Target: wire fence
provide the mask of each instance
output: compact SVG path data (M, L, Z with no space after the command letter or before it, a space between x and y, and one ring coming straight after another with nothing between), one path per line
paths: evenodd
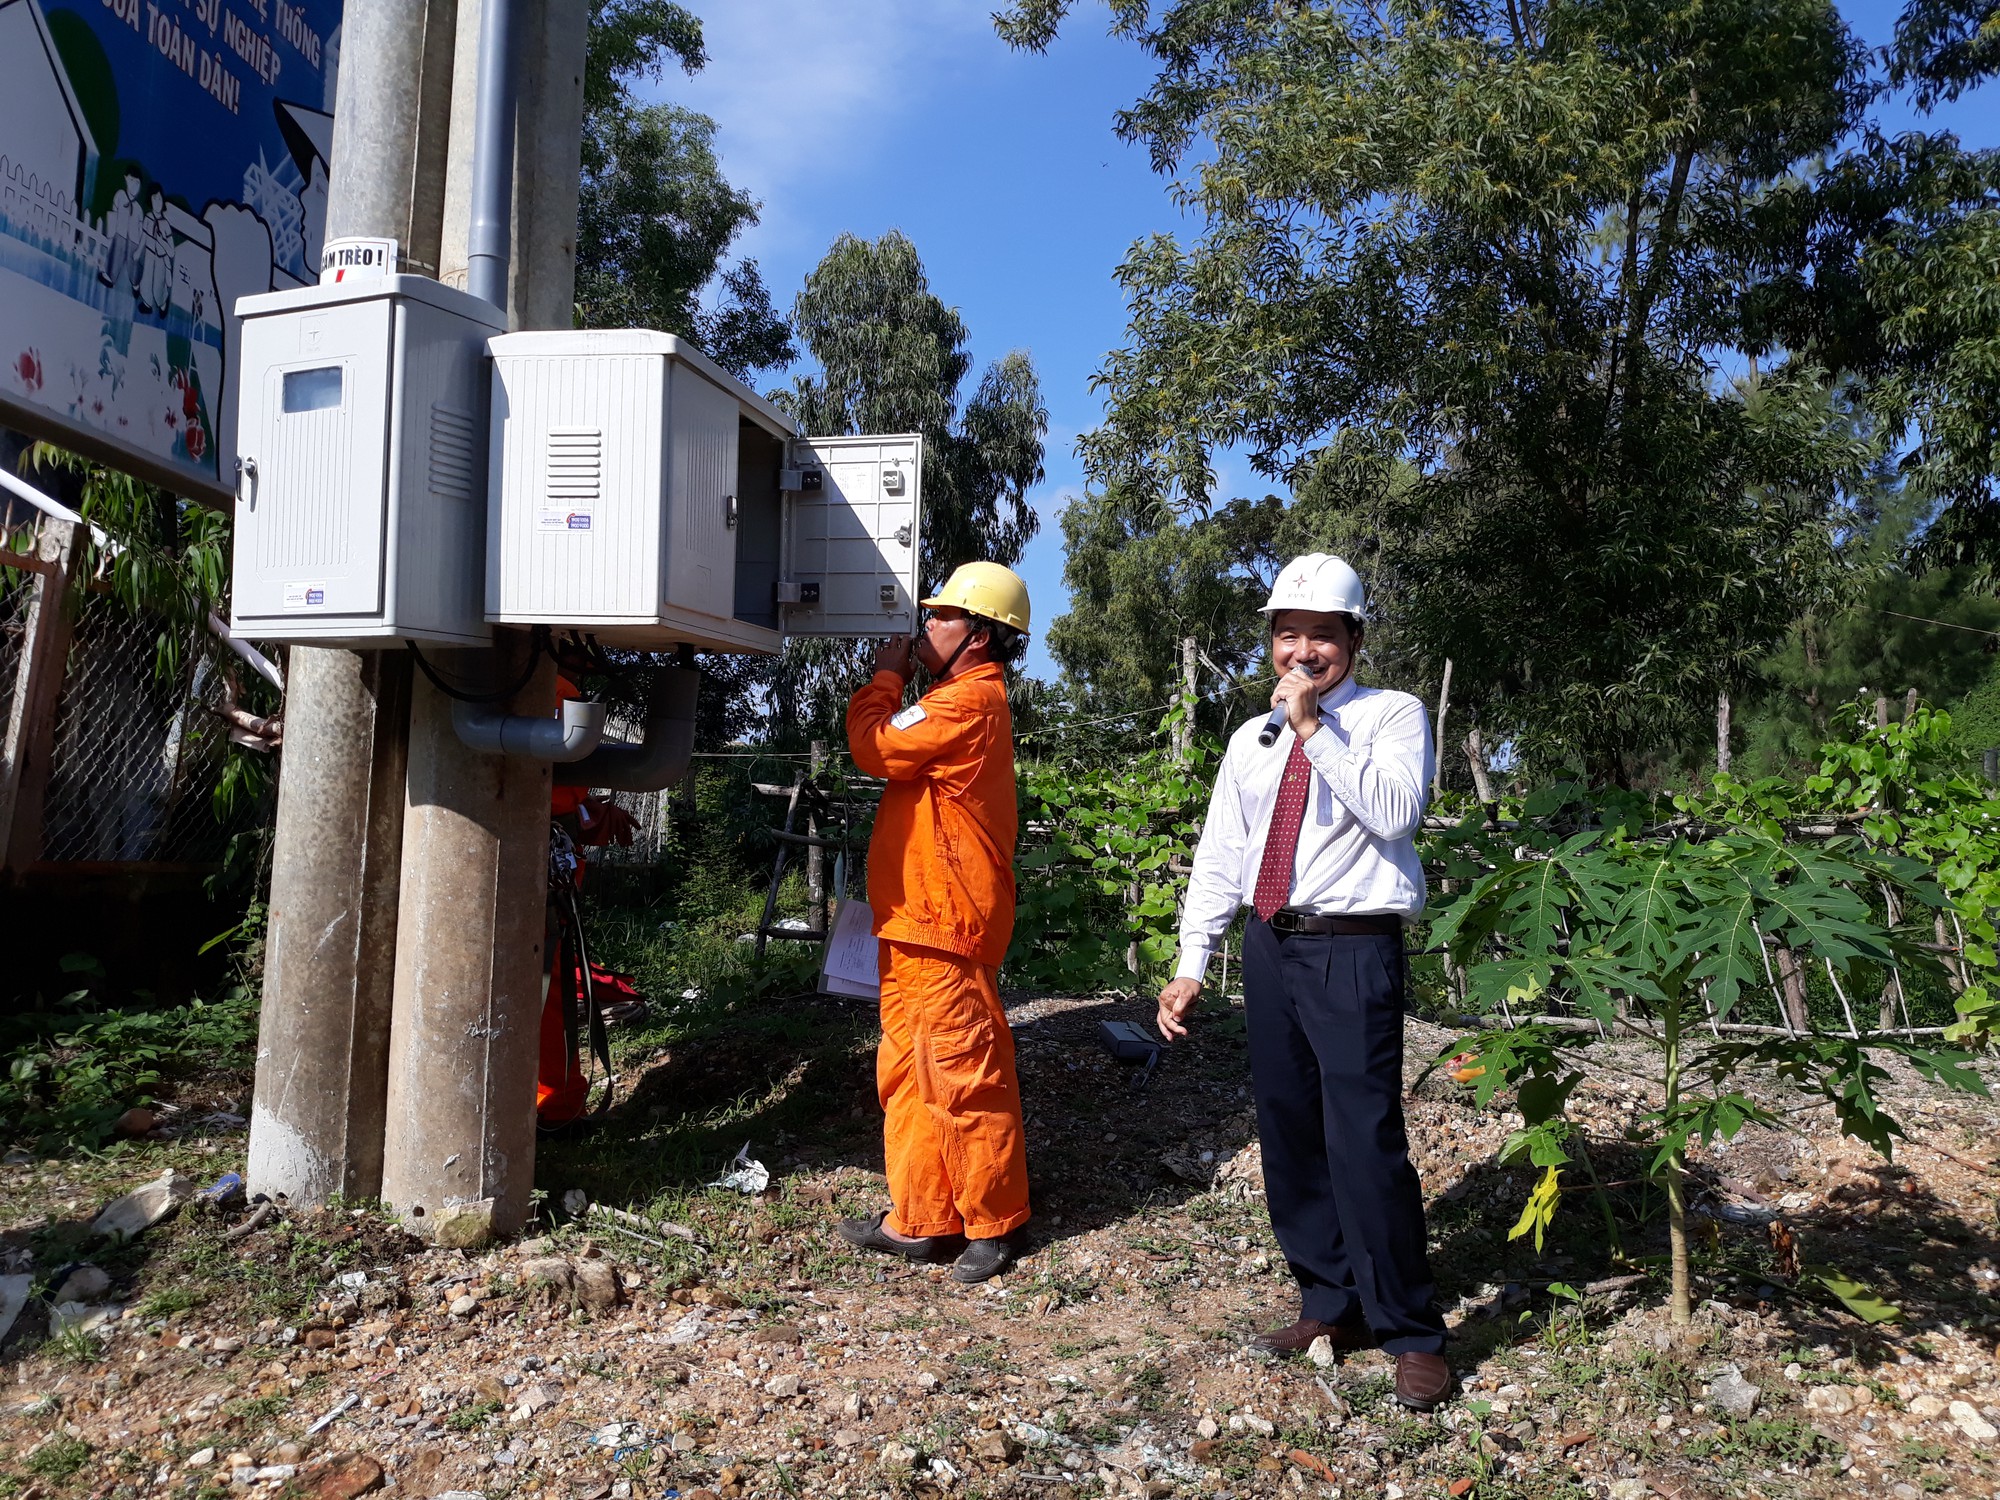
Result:
M34 573L11 567L0 567L0 726L4 726L11 714L34 579Z
M131 610L107 595L84 594L76 615L57 706L42 827L42 864L207 865L220 861L230 836L253 823L259 810L246 806L226 822L215 815L214 795L225 760L227 729L209 709L221 702L226 685L195 639L182 643L180 670L170 675L158 670L163 623L157 616Z

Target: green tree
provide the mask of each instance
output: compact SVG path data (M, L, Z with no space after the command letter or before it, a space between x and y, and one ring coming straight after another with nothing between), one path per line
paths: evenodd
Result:
M684 7L666 0L593 0L585 85L585 112L577 251L578 320L586 327L644 326L687 337L736 375L787 365L796 357L787 328L773 307L754 260L725 265L728 248L757 218L757 202L725 179L714 151L715 121L674 104L642 104L634 91L641 82L657 81L672 62L691 75L707 63L699 20ZM704 290L717 288L712 310L702 307Z
M1981 684L1994 664L1993 645L2000 640L2000 602L1981 586L1980 570L1968 565L1934 568L1916 575L1903 562L1929 510L1906 490L1844 538L1842 549L1853 579L1836 608L1803 614L1739 694L1740 763L1732 768L1740 775L1799 774L1816 765L1826 742L1853 736L1857 694L1891 698L1898 719L1909 691L1934 704L1956 703Z
M807 279L793 309L792 324L819 370L780 395L806 432L822 435L917 432L924 437L921 585L935 588L959 562L982 560L1015 564L1040 524L1027 494L1041 480L1048 417L1030 354L1016 349L987 367L968 398L962 390L973 365L963 319L931 290L914 244L893 229L874 242L842 234ZM867 651L841 641L795 641L773 671L771 687L781 738L840 735L846 699L865 677Z
M1064 579L1072 607L1048 627L1047 644L1081 710L1098 715L1123 710L1134 711L1133 729L1151 736L1163 708L1182 692L1181 642L1194 641L1205 691L1216 689L1216 670L1237 677L1258 666L1268 646L1260 609L1281 561L1271 545L1284 517L1278 497L1233 500L1210 515L1186 520L1131 505L1120 488L1070 499L1059 516L1065 543ZM1198 722L1215 729L1244 710L1242 702L1224 695L1198 715Z
M1530 764L1581 761L1596 781L1628 783L1636 754L1706 733L1718 689L1740 681L1831 578L1829 519L1872 456L1871 434L1821 372L1800 361L1749 369L1748 295L1779 275L1758 230L1761 203L1836 150L1861 119L1872 90L1862 51L1827 0L1556 0L1452 5L1114 0L1113 24L1158 60L1156 85L1118 121L1125 138L1145 144L1204 228L1190 244L1162 235L1135 244L1118 273L1132 307L1128 344L1106 360L1107 422L1085 442L1091 472L1183 506L1206 502L1215 447L1240 447L1259 471L1379 518L1383 552L1372 582L1421 678L1455 661L1454 696L1512 735ZM1069 0L1023 0L999 18L1002 36L1029 48L1051 43Z

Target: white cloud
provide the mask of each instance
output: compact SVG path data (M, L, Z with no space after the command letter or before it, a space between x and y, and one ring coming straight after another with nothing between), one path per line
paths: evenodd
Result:
M740 241L735 252L755 256L822 250L823 227L801 222L786 211L789 190L801 183L862 176L906 120L974 60L976 48L1003 49L993 33L988 0L732 0L725 5L699 6L710 63L692 79L673 73L657 88L660 95L709 115L719 123L717 146L727 177L761 201L763 222Z

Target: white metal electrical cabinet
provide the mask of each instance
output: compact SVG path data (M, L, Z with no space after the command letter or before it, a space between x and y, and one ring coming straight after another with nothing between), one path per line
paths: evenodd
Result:
M921 440L920 436L802 438L790 418L679 338L646 330L522 332L494 337L486 594L489 623L541 624L590 632L603 644L659 650L683 643L711 650L773 653L788 635L884 636L914 632L921 528Z
M368 648L409 640L468 645L490 641L484 606L486 340L504 329L503 316L483 302L423 277L394 276L242 298L240 460L233 557L232 630L252 639Z

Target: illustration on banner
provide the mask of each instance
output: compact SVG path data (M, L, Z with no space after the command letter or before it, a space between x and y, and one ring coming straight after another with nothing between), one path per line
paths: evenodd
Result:
M0 0L0 358L0 418L54 440L76 435L116 446L152 475L196 489L226 490L233 476L238 330L231 310L240 296L314 282L323 238L340 31L336 0Z

